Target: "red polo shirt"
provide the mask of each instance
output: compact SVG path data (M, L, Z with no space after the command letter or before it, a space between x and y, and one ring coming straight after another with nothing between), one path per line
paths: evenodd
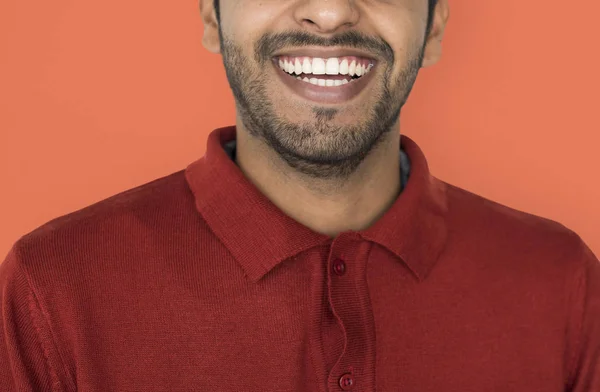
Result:
M420 147L404 135L400 143L411 162L410 179L395 203L376 223L364 231L347 231L333 238L313 232L281 212L247 180L222 147L236 136L234 127L218 129L209 136L206 155L183 170L122 193L48 223L19 239L0 268L2 323L0 327L0 387L2 391L320 391L399 391L410 392L487 391L600 392L600 263L579 237L561 224L502 206L432 177Z

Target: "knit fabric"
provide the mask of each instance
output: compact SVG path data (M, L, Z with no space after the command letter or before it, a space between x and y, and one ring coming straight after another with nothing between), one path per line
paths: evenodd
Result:
M600 392L600 262L577 234L557 222L514 210L432 177L423 153L414 141L402 134L400 147L410 161L410 176L395 203L370 227L361 231L345 231L334 238L314 232L283 213L248 180L223 148L236 137L234 126L211 132L205 155L184 169L51 221L18 239L0 267L0 390L4 392L39 391L107 392L112 391L261 391L335 391L388 392L543 391Z

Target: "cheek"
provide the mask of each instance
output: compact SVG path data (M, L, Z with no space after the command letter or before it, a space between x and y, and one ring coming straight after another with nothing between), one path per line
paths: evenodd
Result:
M388 43L393 50L396 63L403 63L407 56L415 47L424 43L427 23L426 17L427 12L422 5L428 2L425 0L418 0L419 6L408 7L408 5L401 7L397 5L378 8L375 13L369 13L369 20L375 28L375 33Z
M394 32L382 37L392 47L394 55L394 62L386 73L394 80L410 68L414 67L419 58L421 52L425 43L425 26L421 30L421 25L417 25L413 22L408 21L405 25L401 27L396 26Z
M221 12L222 16L222 25L223 31L228 33L228 37L230 37L238 42L255 42L258 37L263 33L272 30L273 21L277 20L280 13L280 7L275 6L277 2L281 4L281 0L276 1L270 0L255 0L237 1L227 1L227 9Z

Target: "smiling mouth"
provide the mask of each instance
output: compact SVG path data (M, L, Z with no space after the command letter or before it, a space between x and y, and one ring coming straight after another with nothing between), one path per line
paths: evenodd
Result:
M336 87L353 82L368 74L375 65L373 61L369 59L353 56L349 56L325 58L301 56L279 56L273 59L282 71L293 77L304 82L323 87Z
M370 81L374 79L376 61L368 58L356 56L346 56L323 58L319 57L280 55L272 58L272 63L280 80L298 96L307 100L324 104L338 104L347 103L357 97L368 86ZM284 95L279 99L285 99Z

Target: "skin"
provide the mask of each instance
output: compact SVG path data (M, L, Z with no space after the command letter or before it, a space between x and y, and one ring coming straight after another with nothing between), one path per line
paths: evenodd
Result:
M441 43L449 13L448 0L439 0L427 35L428 6L425 0L220 0L220 21L216 17L213 0L200 0L200 8L204 26L203 45L209 52L222 54L226 72L236 103L237 148L236 162L246 177L283 212L314 231L334 237L342 231L366 229L379 219L401 193L399 154L399 121L401 109L409 95L420 68L435 64L441 56ZM372 81L356 98L341 104L320 104L299 97L281 82L270 62L273 55L293 48L359 48L377 61Z

